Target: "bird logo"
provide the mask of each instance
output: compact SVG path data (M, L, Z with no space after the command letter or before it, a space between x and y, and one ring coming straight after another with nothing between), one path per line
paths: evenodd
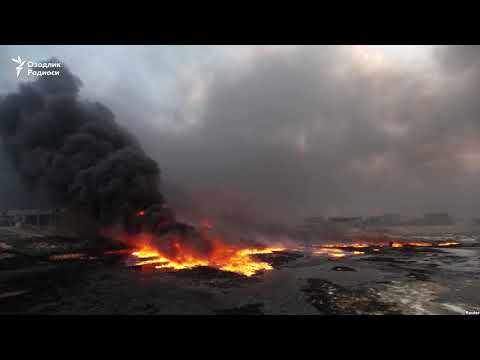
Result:
M16 67L17 75L17 79L18 79L20 74L23 69L23 65L25 64L25 60L21 61L23 60L18 56L17 55L17 59L13 58L11 60L19 65Z

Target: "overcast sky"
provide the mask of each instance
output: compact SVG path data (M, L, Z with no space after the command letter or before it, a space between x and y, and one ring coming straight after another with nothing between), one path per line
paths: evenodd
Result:
M447 211L458 216L476 216L480 210L480 111L480 52L478 46L376 46L0 46L0 96L14 91L18 83L11 57L37 61L55 56L64 62L84 83L81 93L83 98L100 101L111 108L120 123L132 131L162 170L165 196L180 213L198 214L215 217L232 216L296 223L306 216L325 215L364 215L397 212L415 215L432 211ZM13 205L20 198L18 181L0 153L1 183L0 208ZM19 81L29 81L24 73Z

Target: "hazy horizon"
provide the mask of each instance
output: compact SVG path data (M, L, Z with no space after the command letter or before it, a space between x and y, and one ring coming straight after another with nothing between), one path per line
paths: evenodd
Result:
M56 56L84 82L79 94L83 99L99 101L111 109L119 123L131 132L160 167L165 198L180 215L247 221L297 223L310 216L360 216L396 213L415 216L430 212L446 212L456 217L476 217L480 209L480 122L478 118L480 111L480 46L435 46L401 45L375 46L348 46L0 46L0 97L15 91L20 81L28 81L24 74L18 81L11 58L19 56L35 62ZM35 203L0 150L0 208L28 206Z

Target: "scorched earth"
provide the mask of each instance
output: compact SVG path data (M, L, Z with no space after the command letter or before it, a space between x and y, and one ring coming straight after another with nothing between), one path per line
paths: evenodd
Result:
M439 226L431 228L417 226L410 228L390 228L374 241L331 243L327 241L297 246L231 250L207 261L192 259L190 263L173 261L150 249L117 249L92 247L89 241L66 239L32 229L0 228L0 313L64 314L319 314L465 314L478 312L480 301L480 287L479 274L480 249L478 240L480 228L476 226Z

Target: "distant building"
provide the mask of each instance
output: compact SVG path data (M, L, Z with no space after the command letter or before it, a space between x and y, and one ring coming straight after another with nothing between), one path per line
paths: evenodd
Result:
M10 210L0 210L0 226L6 226L29 225L44 226L55 225L57 220L57 216L61 209L50 209L46 210L34 209L12 209Z
M455 223L455 222L451 216L447 213L426 213L422 218L414 219L408 224L413 225L429 226L444 225L451 225Z
M313 217L309 217L304 219L303 223L297 226L291 231L290 236L302 242L307 246L317 243L327 241L338 241L344 238L345 232L350 230L352 228L362 226L362 217L334 217L326 218L322 216L315 216Z
M327 220L322 216L312 216L304 219L303 223L295 227L291 233L291 236L296 239L301 240L307 246L315 242L323 240L331 235L332 229Z
M386 213L386 214L379 216L370 216L365 218L363 224L369 226L390 226L401 225L402 223L402 218L400 214L390 213Z
M315 237L316 233L324 228L325 222L324 217L320 216L305 218L303 224L296 226L293 230L293 236L305 240L311 237Z
M362 225L363 221L363 217L330 217L328 220L329 222L337 224L355 226Z
M426 225L449 225L454 224L454 220L452 219L448 213L427 213L425 214L424 215L423 220Z
M307 224L321 224L325 222L325 218L322 216L317 216L315 217L309 217L304 219L304 223Z
M391 225L389 226L397 225L401 224L402 220L401 216L400 214L392 213L387 213L383 215L383 221L385 225Z

